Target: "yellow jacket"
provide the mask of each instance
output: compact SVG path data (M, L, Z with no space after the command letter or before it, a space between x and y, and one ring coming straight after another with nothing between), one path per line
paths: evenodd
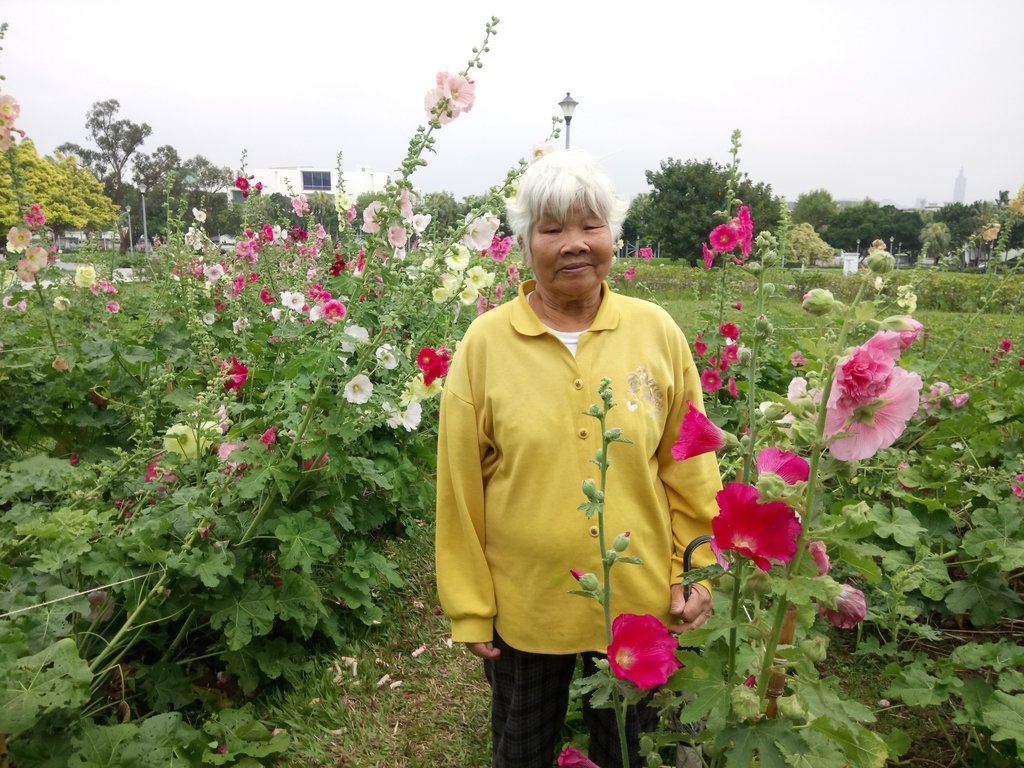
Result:
M643 565L617 564L612 567L612 616L622 613L652 614L669 623L670 584L681 581L683 548L695 537L710 533L710 520L718 511L714 495L722 488L717 460L713 452L678 463L670 454L689 400L703 408L699 378L685 337L669 314L650 302L615 294L605 284L601 306L590 329L581 336L576 357L537 320L526 299L534 281L526 281L515 299L480 316L472 323L453 358L442 393L438 457L436 560L439 594L456 642L488 642L495 631L515 649L554 655L607 649L604 614L598 601L569 593L578 586L569 569L602 574L597 521L576 508L586 500L580 486L587 477L599 482L599 468L593 461L601 443L599 420L585 413L592 404L600 404L599 382L609 378L616 406L608 414L607 428L620 427L632 444L610 444L605 518L607 547L624 530L632 534L625 555L639 556ZM693 567L714 561L708 547L698 548Z

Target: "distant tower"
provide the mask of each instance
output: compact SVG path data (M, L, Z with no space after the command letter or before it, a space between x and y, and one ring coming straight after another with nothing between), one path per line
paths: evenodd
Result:
M965 203L966 180L963 167L962 165L959 174L955 180L954 185L954 202L959 203Z

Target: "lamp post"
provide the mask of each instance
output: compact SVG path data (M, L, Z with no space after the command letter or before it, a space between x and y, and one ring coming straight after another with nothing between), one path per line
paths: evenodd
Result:
M131 252L134 252L134 249L132 239L131 216L131 206L127 204L126 209L128 230L129 246Z
M140 192L142 208L142 217L144 241L144 246L143 251L148 254L149 250L149 245L147 224L146 215L145 195L146 187L143 185L140 186Z
M559 104L563 113L566 125L565 144L566 149L570 149L570 126L573 112L578 103L573 99L568 91L565 98Z

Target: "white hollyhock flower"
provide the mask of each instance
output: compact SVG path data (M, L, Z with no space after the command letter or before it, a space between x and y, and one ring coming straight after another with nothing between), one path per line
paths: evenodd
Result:
M369 377L364 374L358 374L345 385L344 392L344 396L347 401L354 404L364 404L369 401L373 390L373 386Z

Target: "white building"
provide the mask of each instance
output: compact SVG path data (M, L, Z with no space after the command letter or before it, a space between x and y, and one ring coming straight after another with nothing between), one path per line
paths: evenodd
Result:
M289 197L304 194L308 196L318 192L334 195L336 188L337 170L313 166L300 166L298 167L264 168L251 168L246 170L252 177L250 184L261 183L263 194L279 193ZM343 171L342 176L345 193L353 203L362 194L382 191L389 177L384 173L362 168L354 171ZM242 202L242 192L234 188L231 193L235 202Z

